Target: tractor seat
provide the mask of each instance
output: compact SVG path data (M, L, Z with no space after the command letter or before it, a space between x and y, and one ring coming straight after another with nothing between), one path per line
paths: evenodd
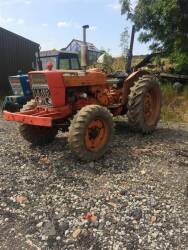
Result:
M122 88L123 86L124 81L128 76L129 75L125 72L121 72L119 71L113 74L108 75L107 81L109 85L110 85L116 88Z
M123 85L124 79L112 78L107 78L107 83L111 86L115 87L116 88L121 88Z
M128 73L122 71L118 71L112 74L109 74L108 77L111 78L125 79L128 77Z

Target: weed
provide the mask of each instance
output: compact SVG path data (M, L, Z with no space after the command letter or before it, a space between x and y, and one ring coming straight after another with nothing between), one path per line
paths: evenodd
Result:
M182 92L178 94L171 84L166 84L161 87L163 96L163 104L161 112L161 120L167 122L165 121L182 122L188 122L188 108L187 110L188 102L188 88L186 85L184 88Z

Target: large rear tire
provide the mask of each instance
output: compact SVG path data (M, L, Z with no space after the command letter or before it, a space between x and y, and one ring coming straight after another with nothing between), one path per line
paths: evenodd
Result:
M92 161L96 160L102 156L107 150L111 142L113 134L113 119L111 113L105 108L101 106L97 105L90 105L81 109L74 118L69 129L69 142L71 150L78 158L84 161Z
M139 79L131 89L131 93L130 93L128 101L128 114L127 112L129 124L132 130L135 131L141 132L145 134L153 132L157 125L160 119L161 103L161 93L159 81L154 77L150 75L145 75Z
M56 136L58 132L58 129L56 128L52 128L37 126L22 124L19 129L20 131L20 133L24 139L32 144L38 146L36 145L41 146L46 145L52 142Z

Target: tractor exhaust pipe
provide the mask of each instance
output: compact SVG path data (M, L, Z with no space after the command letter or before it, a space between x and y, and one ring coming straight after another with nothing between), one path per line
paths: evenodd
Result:
M85 25L81 28L83 28L83 45L81 45L81 66L84 70L85 71L86 71L88 63L88 49L86 37L86 32L88 28L89 30L89 25Z

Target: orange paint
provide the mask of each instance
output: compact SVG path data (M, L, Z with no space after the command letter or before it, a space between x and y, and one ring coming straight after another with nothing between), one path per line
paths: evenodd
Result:
M100 149L106 142L108 134L108 130L106 125L105 122L99 119L89 122L91 123L89 124L85 134L85 143L88 150L92 151L96 151L100 150Z

